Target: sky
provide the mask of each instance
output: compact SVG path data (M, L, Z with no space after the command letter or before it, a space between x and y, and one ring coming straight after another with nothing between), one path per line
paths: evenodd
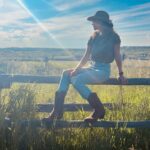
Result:
M108 12L112 21L114 25L114 30L120 35L121 41L121 46L150 46L150 1L148 0L87 0L0 0L0 48L9 47L36 47L59 48L86 48L88 39L92 34L94 30L93 29L91 22L87 21L87 17L92 16L99 10L103 10Z

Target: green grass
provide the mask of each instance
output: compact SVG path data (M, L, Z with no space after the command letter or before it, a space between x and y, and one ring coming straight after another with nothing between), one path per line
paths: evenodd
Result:
M35 110L36 109L35 104L40 103L53 102L54 98L54 95L58 85L56 84L18 84L14 83L10 89L5 89L1 91L0 100L0 114L1 112L0 121L0 149L3 150L9 149L14 150L42 150L57 150L61 149L68 150L72 149L75 150L81 149L88 150L126 150L130 149L135 150L150 150L150 131L147 129L129 129L125 128L119 129L116 127L115 129L91 128L86 129L80 128L74 129L70 128L66 129L55 129L51 130L36 128L30 128L32 127L24 128L16 125L11 128L5 128L5 125L3 121L5 116L9 116L16 122L22 119L27 119L36 118L41 119L49 114L36 113ZM120 104L121 106L122 102L133 103L132 107L126 107L121 110L111 111L106 108L106 115L104 120L124 120L128 121L133 120L146 120L150 119L150 86L123 86L121 89L120 86L92 85L87 85L92 91L97 92L98 95L103 102L115 102ZM149 77L149 71L148 64L144 61L139 62L139 61L132 62L126 60L123 67L126 77ZM75 66L77 62L61 62L61 66L59 62L49 62L47 67L49 68L43 72L44 75L60 75L63 69L71 68ZM44 64L35 62L30 62L25 68L23 63L18 62L17 66L13 73L18 73L21 67L25 74L33 73L37 74L37 69L43 68ZM68 92L66 97L65 102L87 103L71 85ZM79 112L64 112L64 120L83 120L87 115L88 117L89 112L77 111ZM111 77L117 77L118 72L116 67L114 63L112 65L112 72Z

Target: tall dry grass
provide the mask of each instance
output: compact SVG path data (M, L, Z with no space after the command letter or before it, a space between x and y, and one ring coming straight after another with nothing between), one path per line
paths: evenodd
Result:
M8 149L13 150L57 150L61 149L68 150L72 149L75 150L83 149L92 150L125 150L129 149L144 150L150 150L150 131L147 129L139 129L115 128L114 129L110 128L102 129L104 128L90 128L86 129L80 128L75 129L71 128L65 129L48 129L34 128L30 126L25 128L17 124L14 124L11 128L7 128L4 119L7 115L9 117L16 123L23 119L29 120L34 118L41 119L49 114L41 114L36 112L36 103L53 102L54 94L56 90L58 85L52 84L53 85L45 84L40 85L30 84L13 84L11 89L3 90L0 93L0 139L0 149L4 150ZM112 111L106 109L106 115L104 120L125 120L129 121L134 120L146 120L150 119L150 86L126 86L122 87L116 86L92 85L88 85L93 91L97 92L99 96L103 102L113 102L117 103L121 106L123 102L132 103L131 107L122 107L123 108L118 110ZM126 77L149 77L149 65L145 62L133 62L125 61L123 66ZM63 64L61 61L61 68L58 62L53 62L53 65L56 66L54 71L51 67L52 62L49 62L47 67L49 72L44 71L49 75L52 73L55 73L55 75L60 75L62 70L65 68L75 67L74 66L77 62L72 63L68 62ZM65 101L66 102L87 103L71 85ZM81 120L85 118L90 112L79 111L74 113L66 112L64 114L64 119L67 120ZM27 65L28 71L33 69L33 73L38 68L43 67L36 63L32 65L30 70ZM111 77L117 77L117 69L113 63L112 65L112 72ZM24 73L29 73L25 68ZM13 74L18 69L17 66L15 71L15 68Z

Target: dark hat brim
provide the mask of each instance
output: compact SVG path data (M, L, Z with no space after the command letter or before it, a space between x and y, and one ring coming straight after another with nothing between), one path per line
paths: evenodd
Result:
M96 21L94 20L105 22L109 23L109 20L106 20L102 18L95 16L91 16L86 19L89 21Z
M89 21L93 21L97 20L102 22L104 24L108 26L113 27L113 25L111 21L109 20L104 20L101 18L95 16L91 16L86 19Z
M99 20L100 20L100 18L93 16L91 16L87 18L88 21Z

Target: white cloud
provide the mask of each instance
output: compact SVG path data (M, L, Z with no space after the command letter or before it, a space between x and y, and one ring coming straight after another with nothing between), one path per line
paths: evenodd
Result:
M118 11L114 12L113 11L111 16L114 21L121 21L128 18L133 17L139 16L142 15L150 15L150 10L149 12L150 8L150 3L147 3L143 4L137 5L126 10Z
M150 31L134 31L130 32L120 32L121 38L123 42L122 46L123 45L134 46L144 46L142 45L148 46L150 45L149 40L150 42Z
M26 23L21 23L19 24L24 24L24 26L28 26L28 28L26 28L21 32L17 32L19 35L24 33L24 36L22 37L36 38L36 39L40 37L45 35L46 34L49 34L50 36L47 36L48 39L54 44L51 39L51 36L51 35L54 36L57 42L58 42L57 45L58 46L62 45L64 39L70 39L71 36L73 40L74 39L83 39L87 38L88 32L90 28L84 15L79 13L77 14L60 17L56 17L49 19L46 20L42 22L40 22L40 27L44 28L45 31L39 30L37 30L35 31L36 28L40 28L38 26ZM37 24L39 20L34 16L28 12L28 14L32 15L32 16L37 22ZM35 37L33 33L37 33L37 35ZM46 33L44 35L41 34L44 32ZM82 30L77 30L80 28ZM15 36L15 33L14 34ZM56 46L56 43L55 44Z
M146 45L150 45L149 40L150 42L150 33L148 27L150 24L150 3L144 3L146 4L142 4L129 8L130 9L120 11L112 12L112 19L114 22L116 30L120 33L122 40L122 45L135 45L139 46Z
M56 10L61 11L65 11L78 7L82 5L89 5L93 4L97 2L99 2L102 0L93 0L95 1L91 0L65 0L67 1L61 0L57 0L53 1L49 0L42 0L47 3L51 6L55 8Z
M28 43L25 44L24 41L27 41L33 38L35 38L40 37L40 36L43 32L38 26L36 23L28 23L23 21L23 19L26 19L30 17L30 16L16 1L8 0L3 3L3 4L0 11L0 43L1 47L13 46L22 45L20 44L25 45Z
M3 25L7 25L12 23L16 23L18 20L28 18L29 16L18 4L14 1L13 1L8 0L4 2L1 8L0 13L0 23L1 27Z
M73 14L69 14L65 16L56 16L52 18L47 19L39 23L38 22L39 20L35 18L28 12L18 5L18 3L14 3L14 1L8 0L7 3L3 4L0 15L0 45L6 46L25 46L54 47L58 47L65 43L64 47L71 47L71 43L73 47L84 47L90 35L93 31L92 27L86 19L89 15L94 15L97 10L100 8L97 6L87 10L82 10ZM149 37L150 33L146 31L128 31L128 28L149 25L150 19L149 17L150 13L149 9L150 7L150 3L140 5L133 7L128 10L119 11L115 12L110 12L111 17L114 22L115 27L121 36L123 45L131 45L142 44L148 45L149 41L150 41ZM58 10L62 11L63 10L69 10L78 6L82 5L86 5L86 3L92 3L92 0L88 0L89 2L81 0L79 1L66 1L63 4L62 1L53 1ZM32 16L37 22L31 23L21 20L28 18ZM133 21L134 20L128 20L128 18L137 16L137 19ZM5 25L8 29L10 25L10 30L2 30ZM145 17L138 19L138 15L144 15ZM58 43L54 42L51 36L52 35ZM60 6L55 4L60 3ZM141 37L141 42L139 41ZM14 30L13 28L14 25Z
M127 21L122 21L117 23L115 27L117 30L120 30L125 32L129 30L132 31L133 30L134 31L138 29L140 30L141 28L142 30L146 27L144 26L149 26L150 24L150 17L148 16L146 17L144 17L140 19Z
M69 1L65 3L59 4L58 5L56 4L55 8L60 11L68 10L82 5L87 5L95 3L97 1L89 0L78 0L74 1Z

